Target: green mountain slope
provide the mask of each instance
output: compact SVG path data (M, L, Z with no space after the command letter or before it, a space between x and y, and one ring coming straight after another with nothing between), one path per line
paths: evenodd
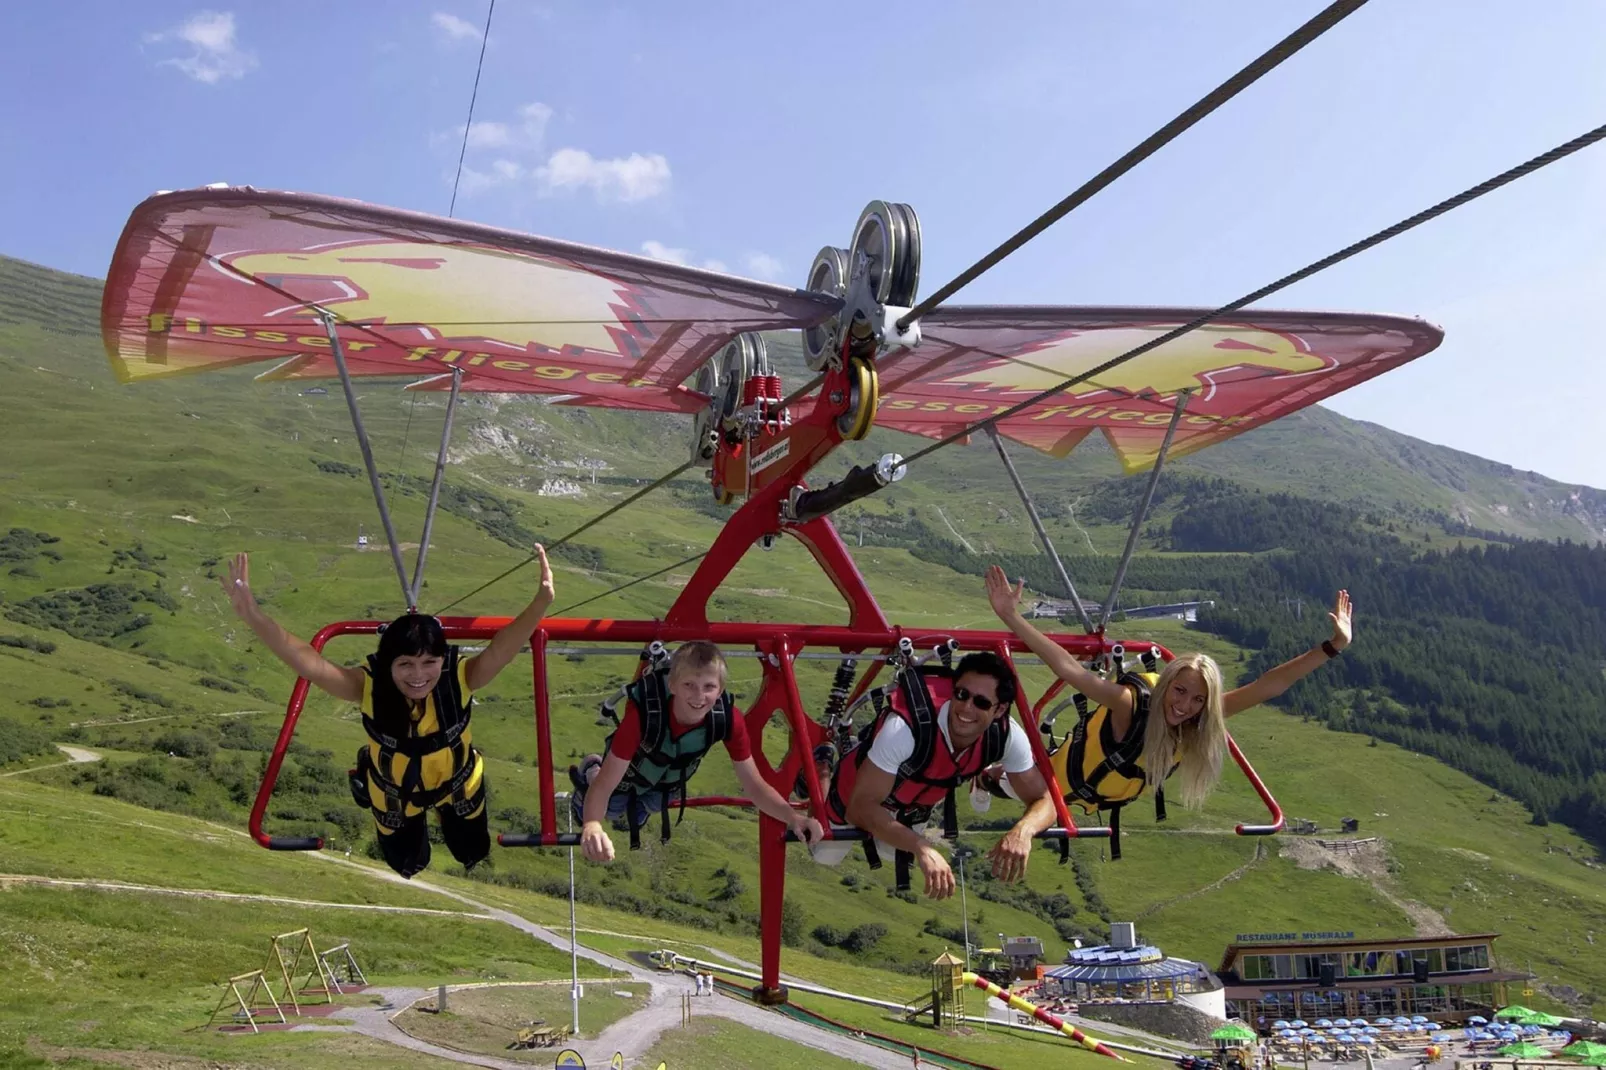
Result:
M330 620L384 616L396 606L396 581L386 552L355 546L359 528L382 543L339 391L322 396L232 373L122 388L108 374L95 326L98 283L0 260L0 477L0 731L96 748L106 761L22 772L1 780L0 870L230 889L302 880L267 852L165 851L154 832L126 851L81 849L100 829L203 819L240 829L290 683L281 667L230 616L216 577L224 554L250 550L256 588L275 616L303 636ZM1104 865L1096 843L1078 844L1069 868L1040 853L1024 890L972 875L967 919L958 904L899 899L858 859L827 870L794 853L788 867L794 925L788 970L862 991L919 993L921 965L963 930L1037 933L1055 950L1128 917L1171 952L1211 962L1244 929L1344 929L1395 936L1441 917L1451 928L1506 932L1496 954L1542 976L1537 1002L1586 1008L1606 995L1606 972L1588 940L1606 929L1606 896L1593 849L1559 823L1541 829L1513 799L1412 751L1265 708L1233 721L1234 730L1291 813L1331 826L1352 815L1386 841L1372 871L1342 874L1287 840L1252 842L1229 834L1259 803L1235 776L1201 814L1177 813L1160 829L1137 806L1125 861ZM1323 492L1362 507L1344 521L1357 546L1392 526L1422 545L1454 546L1458 523L1493 533L1586 536L1601 496L1567 489L1315 409L1180 463L1144 544L1128 595L1176 596L1190 574L1214 597L1280 554L1183 553L1168 547L1207 508L1324 479ZM424 605L435 610L517 562L530 542L562 533L681 460L685 430L677 420L553 408L528 399L474 399L461 414ZM950 451L841 518L858 560L893 619L930 628L992 622L974 573L993 554L1036 555L1029 529L988 444ZM594 928L716 946L753 960L758 880L750 816L689 812L673 841L579 873L581 905ZM692 477L584 535L557 560L560 607L708 547L723 514ZM1079 579L1098 594L1121 542L1132 483L1116 483L1109 453L1095 446L1062 463L1014 451ZM370 836L341 779L362 734L351 710L314 698L269 815L274 831L320 830L361 858ZM370 381L359 390L404 541L416 540L442 412L441 400ZM476 707L475 735L489 756L495 829L528 829L536 810L527 658L519 660ZM729 618L840 621L841 604L801 547L787 543L743 561L714 607ZM594 707L630 670L629 660L574 654L552 662L556 752L560 767L601 742ZM558 853L504 851L465 888L565 917L566 860ZM1231 674L1251 667L1261 636L1223 638L1166 621L1117 623L1116 634L1211 652ZM593 604L598 615L660 616L685 578L682 570ZM529 594L528 570L478 595L465 610L511 614ZM833 460L837 469L910 440L880 433ZM59 999L103 1006L126 992L88 980ZM1276 626L1291 644L1315 641L1322 623L1285 615ZM698 777L710 792L735 789L729 768L716 760ZM808 702L822 700L828 667L811 662L803 679ZM751 698L758 669L738 660L735 690ZM9 1006L7 1024L39 1025L37 1010ZM995 834L976 820L965 842L984 849ZM859 954L828 946L857 928ZM352 661L366 651L352 640L331 651ZM329 887L308 898L361 896L357 889ZM1312 454L1343 471L1293 467ZM109 923L99 907L76 940ZM765 749L778 754L786 734L772 726ZM0 772L48 762L39 754Z

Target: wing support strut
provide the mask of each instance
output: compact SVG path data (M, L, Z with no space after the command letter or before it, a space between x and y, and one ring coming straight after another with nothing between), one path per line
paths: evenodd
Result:
M319 307L318 314L324 326L347 403L353 426L368 475L404 600L409 610L415 608L412 589L407 578L400 547L373 456L371 444L362 420L342 345L336 327L334 314Z
M1062 561L1043 526L1033 500L1018 474L995 425L988 425L986 430L996 449L1013 485L1022 501L1033 528L1061 580L1068 597L1075 605L1085 630L1091 634L1094 630L1090 617Z
M1131 558L1135 550L1142 525L1146 519L1164 462L1173 440L1174 434L1191 395L1191 390L1179 391L1177 403L1158 451L1144 492L1135 512L1124 549L1102 609L1097 629L1098 634L1103 633L1110 619Z
M452 370L452 383L448 398L441 439L427 505L422 535L417 554L408 602L411 608L418 603L439 495L448 455L448 450L463 374L462 369L454 366Z

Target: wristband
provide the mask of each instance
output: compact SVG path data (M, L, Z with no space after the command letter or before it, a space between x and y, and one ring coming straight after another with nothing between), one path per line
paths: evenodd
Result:
M1333 645L1329 639L1324 639L1321 644L1322 651L1326 654L1329 659L1338 657L1341 651Z

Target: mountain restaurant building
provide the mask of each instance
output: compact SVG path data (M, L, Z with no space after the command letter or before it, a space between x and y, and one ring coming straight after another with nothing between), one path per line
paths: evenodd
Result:
M1500 969L1493 956L1493 943L1499 934L1458 935L1428 938L1358 939L1346 932L1242 934L1227 948L1218 974L1225 986L1228 1013L1256 1025L1275 1020L1420 1015L1442 1022L1457 1022L1478 1013L1486 1017L1507 1004L1507 983L1528 980L1529 974Z

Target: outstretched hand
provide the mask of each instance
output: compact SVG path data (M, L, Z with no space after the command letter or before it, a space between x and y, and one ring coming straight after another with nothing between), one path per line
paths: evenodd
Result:
M258 606L250 587L248 555L242 552L235 555L228 563L228 576L222 580L222 584L236 615L245 620Z
M1352 641L1352 605L1347 590L1340 590L1336 596L1333 610L1328 614L1333 626L1333 632L1330 641L1335 649L1344 650Z
M550 604L555 598L555 590L552 570L543 544L536 544L535 551L540 563L541 569L540 585L536 596L537 600Z
M996 615L1005 620L1019 612L1019 607L1024 591L1024 578L1020 580L1018 585L1011 586L1009 579L1000 566L994 565L989 567L985 575L985 583L988 599Z

